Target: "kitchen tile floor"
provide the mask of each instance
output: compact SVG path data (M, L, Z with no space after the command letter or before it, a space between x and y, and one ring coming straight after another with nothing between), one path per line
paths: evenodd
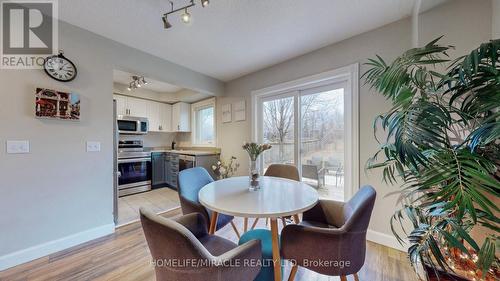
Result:
M118 226L130 223L139 220L139 207L145 207L157 213L166 211L180 206L179 200L177 192L169 188L160 188L145 192L118 198Z

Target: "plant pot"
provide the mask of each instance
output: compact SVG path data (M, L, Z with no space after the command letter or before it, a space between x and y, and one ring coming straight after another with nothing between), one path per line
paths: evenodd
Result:
M460 277L452 273L443 271L438 269L434 269L428 265L424 265L424 268L428 278L426 279L429 281L471 281L470 279L466 279L462 277Z

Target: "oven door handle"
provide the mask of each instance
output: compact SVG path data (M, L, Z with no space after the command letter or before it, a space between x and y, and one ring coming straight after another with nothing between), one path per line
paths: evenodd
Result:
M151 162L151 158L134 158L132 159L119 159L118 161L119 165L121 163L128 163L141 162L145 161L147 162Z

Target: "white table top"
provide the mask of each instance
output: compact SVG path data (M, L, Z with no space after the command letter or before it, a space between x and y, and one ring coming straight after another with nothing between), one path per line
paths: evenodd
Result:
M234 177L213 182L203 187L199 192L199 200L202 205L211 210L224 214L242 217L269 217L274 218L288 216L301 213L313 207L318 202L318 194L316 190L310 186L304 183L286 179L264 176L260 178L261 189L257 191L251 191L248 189L249 185L249 179L246 175L245 177Z

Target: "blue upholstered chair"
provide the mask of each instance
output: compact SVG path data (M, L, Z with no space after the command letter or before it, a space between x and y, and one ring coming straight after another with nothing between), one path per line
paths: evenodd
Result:
M204 186L214 181L204 167L196 167L180 171L178 177L178 190L182 211L184 215L192 213L201 213L208 223L209 223L212 216L212 212L199 203L198 194L200 189ZM236 227L233 222L233 216L224 215L219 213L218 217L216 230L220 229L230 222L238 237L240 237Z
M264 229L255 229L247 232L243 234L239 240L238 244L242 245L252 240L260 240L261 244L262 260L261 269L254 281L267 281L274 280L274 273L272 247L272 235L270 230ZM281 267L283 273L283 263Z

